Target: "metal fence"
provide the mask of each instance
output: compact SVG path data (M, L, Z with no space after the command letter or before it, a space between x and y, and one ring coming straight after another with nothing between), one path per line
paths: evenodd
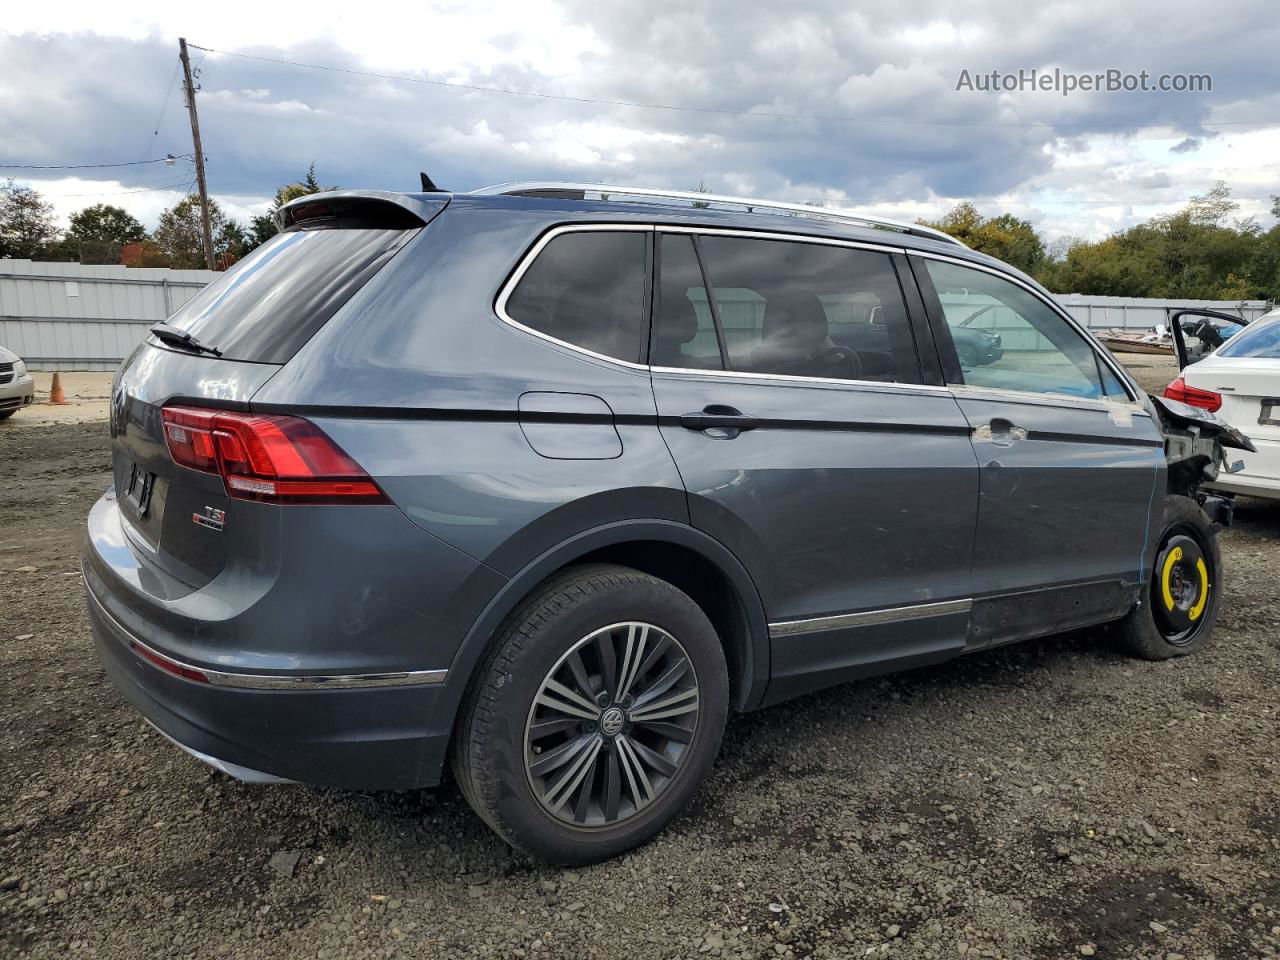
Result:
M171 315L218 274L208 270L180 270L0 259L0 344L17 353L35 370L112 370L144 339L148 326Z
M173 270L166 268L132 268L0 259L0 345L18 353L35 370L113 370L146 335L147 326L170 316L219 274L205 270ZM1146 330L1165 320L1171 310L1187 308L1208 308L1254 320L1271 306L1261 301L1164 300L1068 294L1056 298L1080 323L1097 330L1117 329ZM980 323L1016 338L1021 335L1014 325L1004 332L994 311Z

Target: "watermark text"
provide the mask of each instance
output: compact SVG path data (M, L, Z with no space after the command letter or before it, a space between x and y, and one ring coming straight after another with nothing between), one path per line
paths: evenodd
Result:
M1094 73L1079 73L1054 69L1023 68L1012 72L992 71L978 72L962 69L954 90L986 93L1051 92L1067 96L1076 92L1155 92L1213 92L1213 75L1198 73L1155 73L1145 70L1134 72L1112 69Z

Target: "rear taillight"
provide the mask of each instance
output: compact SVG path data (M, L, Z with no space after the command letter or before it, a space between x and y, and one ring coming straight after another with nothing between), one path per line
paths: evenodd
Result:
M1222 396L1216 392L1188 386L1182 377L1178 377L1165 388L1164 394L1166 398L1211 411L1218 411L1222 405Z
M228 494L234 498L281 503L389 503L384 494L362 468L310 421L298 417L244 413L172 405L163 409L164 431L170 455L176 464L222 477Z

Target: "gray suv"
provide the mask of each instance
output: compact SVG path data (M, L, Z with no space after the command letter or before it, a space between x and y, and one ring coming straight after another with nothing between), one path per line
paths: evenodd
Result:
M1216 619L1222 574L1214 530L1230 519L1230 502L1199 491L1223 463L1223 446L1249 444L1205 411L1146 397L1114 359L1029 278L930 229L812 207L633 188L528 183L463 194L344 191L301 198L279 211L281 233L189 301L122 364L112 387L113 486L91 510L82 566L98 654L113 683L168 739L239 778L385 790L435 786L448 765L477 813L515 848L560 863L596 862L650 838L682 810L712 766L727 717L851 679L940 661L1000 644L1103 623L1137 656L1165 659L1202 648ZM991 349L961 358L979 328Z

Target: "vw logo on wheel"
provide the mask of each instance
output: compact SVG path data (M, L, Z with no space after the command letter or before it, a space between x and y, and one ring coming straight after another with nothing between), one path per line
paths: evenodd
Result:
M625 715L619 707L611 707L602 714L600 721L601 732L608 736L616 736L623 728L625 721Z

